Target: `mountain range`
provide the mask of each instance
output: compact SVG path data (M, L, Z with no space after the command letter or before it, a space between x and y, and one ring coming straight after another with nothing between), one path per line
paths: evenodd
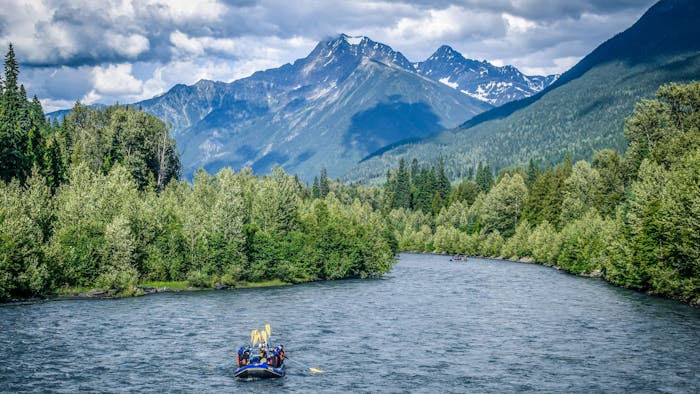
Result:
M660 85L673 82L682 83L700 79L700 8L700 3L693 0L662 0L650 8L633 26L603 43L549 86L532 96L508 103L475 116L457 128L436 134L419 141L407 141L376 152L350 171L343 179L350 181L382 181L388 167L395 167L401 157L410 160L415 158L422 162L435 162L441 155L452 180L463 178L481 163L486 163L496 169L527 163L532 158L543 166L560 162L568 152L574 159L589 159L597 149L610 148L623 152L626 145L623 131L625 119L632 114L636 103L645 98L652 97Z
M509 65L502 67L495 66L486 61L478 61L464 58L461 54L445 44L439 48L436 52L423 62L415 63L414 67L419 74L438 81L456 89L465 94L494 105L499 106L508 102L528 97L542 90L556 81L559 75L539 76L527 76L523 74L516 68Z
M319 42L308 56L277 68L257 72L248 77L228 83L202 80L192 85L176 85L164 94L134 104L170 124L180 151L185 175L188 179L199 166L213 173L225 166L236 168L251 166L256 173L264 173L277 164L309 181L325 167L331 177L341 176L369 154L399 141L419 140L442 130L455 127L477 114L509 101L530 96L554 81L557 76L525 76L513 66L497 67L487 62L467 59L448 46L442 46L424 62L412 63L404 55L388 46L363 36L356 37L341 35ZM57 111L53 116L65 115L65 111Z

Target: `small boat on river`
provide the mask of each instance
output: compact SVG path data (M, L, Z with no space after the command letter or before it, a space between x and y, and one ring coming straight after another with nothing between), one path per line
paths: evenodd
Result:
M284 365L285 355L285 348L281 343L272 349L268 344L268 339L271 332L270 326L266 324L266 329L262 331L254 330L251 333L251 344L240 347L236 354L236 364L237 368L234 372L234 377L243 379L250 378L279 378L285 376L285 369Z
M252 363L240 367L234 371L234 376L237 378L279 378L285 376L285 372L284 365L282 365L278 368L272 367L267 361L262 363Z

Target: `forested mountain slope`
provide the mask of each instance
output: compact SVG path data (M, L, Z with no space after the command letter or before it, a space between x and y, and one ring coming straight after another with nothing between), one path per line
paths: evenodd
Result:
M383 176L386 167L397 162L400 157L417 158L424 162L435 161L439 155L443 155L450 178L461 178L480 162L486 162L496 169L526 162L531 158L543 164L560 162L567 152L572 154L573 160L590 157L595 150L610 147L624 151L625 144L623 129L625 118L632 114L636 102L653 95L660 85L670 82L686 82L700 79L700 26L696 23L700 15L700 3L688 0L663 0L655 5L629 29L604 43L564 74L548 88L534 96L508 104L476 116L459 128L445 132L421 142L403 145L368 159L346 175L346 180L372 180Z

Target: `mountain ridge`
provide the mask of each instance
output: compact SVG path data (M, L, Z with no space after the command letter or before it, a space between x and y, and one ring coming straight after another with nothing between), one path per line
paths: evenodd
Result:
M483 161L496 169L525 163L532 158L543 165L560 162L568 152L575 159L589 159L596 149L613 148L623 152L626 143L622 132L625 117L631 115L636 102L647 97L652 97L660 85L671 82L687 82L700 79L700 42L696 39L700 34L700 28L695 22L700 16L700 3L684 0L662 0L653 6L629 28L605 41L551 85L535 95L483 112L463 123L460 127L433 135L421 141L408 143L374 155L350 171L344 178L351 181L381 179L386 166L395 166L399 158L416 158L425 162L435 161L438 154L443 154L452 179L462 178Z
M257 172L267 172L273 164L278 164L308 180L325 166L330 176L339 176L374 151L406 139L416 140L456 126L475 115L491 108L495 91L487 97L451 86L430 73L419 73L422 62L412 63L400 52L383 43L376 42L365 36L352 36L341 34L318 43L307 56L275 68L257 71L248 77L227 83L202 79L191 85L177 84L163 94L133 104L154 115L171 125L181 153L185 175L189 178L197 168L203 167L213 173L223 166L243 167L250 166ZM532 82L522 80L525 76L512 66L496 67L485 61L470 61L485 66L489 73L487 84L508 74L522 85ZM469 79L473 86L479 86L474 75L466 76L462 70L451 78ZM448 51L466 63L464 56L444 45L435 52ZM431 65L438 66L441 60L433 57Z

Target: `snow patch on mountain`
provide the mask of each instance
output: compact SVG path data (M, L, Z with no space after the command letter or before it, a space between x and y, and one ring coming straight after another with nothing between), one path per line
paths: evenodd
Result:
M458 52L448 46L444 45L424 61L412 64L412 68L418 73L433 80L438 81L459 91L469 96L494 105L500 105L530 96L542 90L555 81L558 75L542 76L525 76L515 67L508 65L501 67L497 67L486 61L479 61L465 58Z
M352 36L344 35L343 38L351 45L357 46L358 45L367 37L363 36Z
M443 78L439 79L439 82L444 84L454 89L457 89L459 85L458 83L454 82L450 82L450 78L448 77Z

